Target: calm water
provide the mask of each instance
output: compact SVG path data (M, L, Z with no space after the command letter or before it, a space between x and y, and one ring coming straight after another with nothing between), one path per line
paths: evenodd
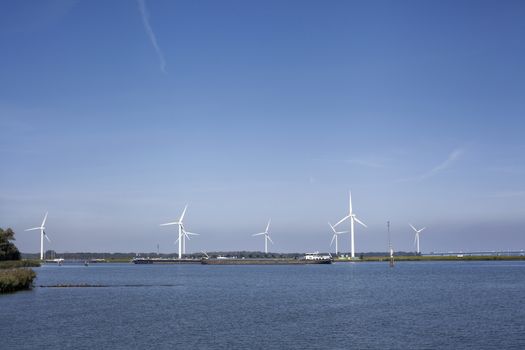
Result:
M115 264L46 266L36 269L38 274L36 285L50 285L64 283L82 283L111 285L104 288L36 288L32 291L0 296L0 349L134 349L319 349L525 349L525 262L407 262L390 269L385 263L339 264L328 266L210 266L193 265L178 266Z

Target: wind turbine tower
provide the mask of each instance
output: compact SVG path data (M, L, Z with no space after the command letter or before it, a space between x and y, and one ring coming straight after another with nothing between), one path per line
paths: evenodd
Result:
M47 242L51 242L48 236L46 235L45 230L45 225L48 214L48 212L47 211L40 227L36 227L24 230L27 231L40 230L40 260L44 260L44 247L43 243L44 237L49 241Z
M389 246L389 251L390 255L389 264L390 267L394 267L394 251L392 247L390 229L390 221L387 221L388 240Z
M414 244L416 244L416 252L419 256L420 252L420 233L427 227L424 227L420 229L416 229L413 225L409 223L410 227L413 229L415 233Z
M183 221L188 205L186 205L178 221L165 223L160 225L160 226L164 226L177 225L178 227L178 237L176 241L175 240L176 244L178 241L178 258L182 260L182 256L183 252L185 253L185 244L184 239L187 238L189 239L189 235L199 235L196 233L192 233L185 230L184 226ZM184 244L184 252L183 250L183 243Z
M333 226L336 227L343 222L348 219L350 219L350 223L351 245L351 258L355 258L355 247L354 230L355 222L359 223L360 224L366 228L368 226L361 221L357 218L355 213L353 213L352 206L351 192L349 192L349 211L347 216L346 216Z
M268 231L269 233L269 229L271 220L271 218L268 222L266 229L264 232L254 234L251 236L255 236L264 235L265 239L265 254L269 253L268 252L268 241L270 241L273 245L274 243L270 237Z
M194 233L186 231L183 225L182 229L183 233L182 238L182 250L183 254L186 254L186 239L191 240L190 237L190 235L199 235L198 233Z
M334 225L333 227L329 221L328 223L333 233L332 239L330 243L330 245L331 247L335 240L335 251L336 257L338 254L338 236L343 233L347 233L349 231L336 231L334 227Z

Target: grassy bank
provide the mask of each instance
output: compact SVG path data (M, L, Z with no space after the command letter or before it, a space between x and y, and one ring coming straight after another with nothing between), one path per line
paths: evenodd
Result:
M395 261L514 261L525 260L525 256L505 256L501 255L499 256L496 255L492 256L465 256L461 257L455 256L394 256ZM380 257L365 257L362 259L351 260L346 258L333 259L337 262L348 262L352 261L361 262L371 262L388 261L390 257L384 256Z
M33 281L37 274L33 270L26 268L13 268L11 269L4 269L0 270L0 293L8 293L17 291L30 289L32 287Z
M125 258L112 258L106 259L106 262L111 263L128 263L130 262L132 258L127 258L127 257Z
M41 265L39 260L9 260L7 261L0 261L0 270L3 269L21 268L26 267L40 267Z
M9 293L21 290L31 289L33 281L36 276L36 273L27 267L40 267L40 261L36 260L9 260L7 261L0 261L0 293Z

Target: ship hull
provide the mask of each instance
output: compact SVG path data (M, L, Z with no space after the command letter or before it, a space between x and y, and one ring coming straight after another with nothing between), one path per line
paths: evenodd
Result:
M315 260L293 259L203 259L201 264L210 265L295 265L318 264L330 264L333 262L330 260Z
M194 259L173 259L151 258L135 258L131 261L135 264L200 264L202 260Z

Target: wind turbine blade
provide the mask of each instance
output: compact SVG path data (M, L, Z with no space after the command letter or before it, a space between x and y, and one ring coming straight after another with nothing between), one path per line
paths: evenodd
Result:
M48 212L46 212L46 213L43 220L41 227L44 227L45 225L46 220L48 215Z
M32 228L24 230L25 231L39 230L42 228L40 227L34 227L36 228Z
M184 237L188 239L189 240L191 240L189 236L189 235L186 234L186 232L184 232Z
M367 227L367 225L362 222L358 219L356 219L358 218L354 216L354 220L360 224L365 227Z
M179 222L181 222L182 224L184 216L186 212L188 206L186 203L186 205L179 220Z
M334 234L330 243L330 245L331 247L336 237L336 234Z
M335 233L336 233L336 231L334 227L335 226L332 226L330 222L328 222L329 226L330 226L332 231Z
M168 223L160 224L160 226L165 226L174 225L178 225L181 223L179 222L170 222Z
M197 233L193 233L191 232L185 231L186 234L189 235L201 235Z
M274 244L273 240L271 239L269 235L267 235L268 240L273 244Z
M413 225L409 223L410 226L413 230L417 232L417 230Z
M336 227L343 222L349 218L350 218L350 216L346 216L334 225L334 229Z
M270 218L267 225L265 232L267 233L268 232L271 221L271 218Z
M258 233L251 235L253 236L257 236L266 234L266 232L261 232L263 233Z
M51 241L45 232L43 233L45 238L46 238L49 243L51 243Z
M334 233L338 234L348 233L350 231L338 231Z
M351 216L352 212L352 202L351 195L351 191L349 191L349 213Z
M421 229L418 231L421 232L427 228L425 227Z
M180 237L178 237L174 243L175 244L179 241Z

